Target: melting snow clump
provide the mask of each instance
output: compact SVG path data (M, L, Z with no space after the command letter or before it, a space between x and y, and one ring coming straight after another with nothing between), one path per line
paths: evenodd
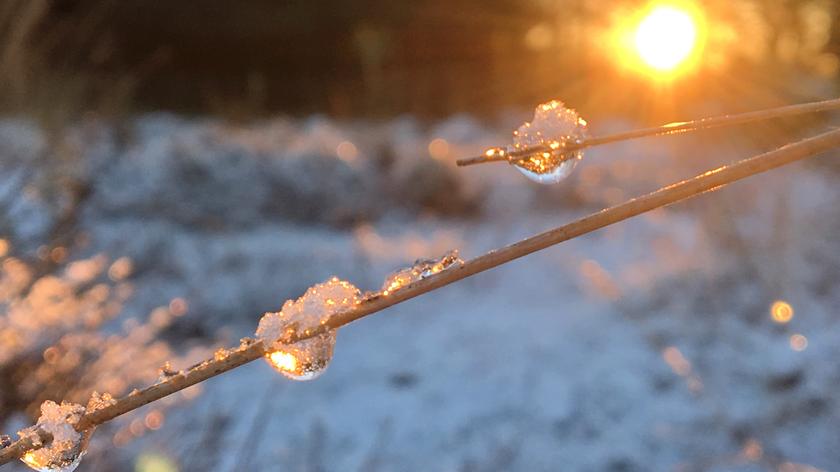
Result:
M280 311L266 313L260 320L256 335L267 347L266 359L273 368L288 378L301 381L314 379L324 372L332 358L336 335L335 330L330 330L317 336L290 344L284 344L281 339L293 332L301 333L325 323L334 314L351 309L360 302L360 291L350 283L334 277L325 282L310 287L303 296L294 301L287 300Z
M533 120L525 123L514 132L513 144L514 152L541 145L546 148L545 152L538 152L526 159L514 162L518 170L531 180L543 184L551 184L559 182L569 175L583 155L582 150L564 150L569 143L579 143L586 137L587 122L580 117L576 111L565 107L561 101L553 100L537 106Z
M87 443L90 435L88 431L84 434L75 431L74 426L86 411L83 406L72 403L63 403L59 405L52 401L45 401L41 406L41 414L36 425L23 430L18 433L22 438L27 437L33 438L35 444L41 443L36 432L38 428L53 435L53 440L47 445L38 449L29 451L20 459L30 468L43 472L70 472L76 469L86 451Z
M454 266L459 266L463 264L463 260L459 257L457 249L448 252L443 256L437 259L419 259L411 266L397 271L388 276L385 280L379 294L384 295L388 295L404 287Z

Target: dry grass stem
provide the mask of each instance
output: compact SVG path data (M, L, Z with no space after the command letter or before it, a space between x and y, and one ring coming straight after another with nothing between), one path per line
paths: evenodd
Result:
M734 125L836 109L840 109L840 99L828 100L787 106L738 114L706 118L685 122L672 123L657 127L638 129L605 136L585 139L579 143L573 142L564 143L563 152L570 152L589 147L650 136L664 135ZM511 151L502 156L495 155L489 156L485 155L461 159L456 161L457 166L467 166L491 162L516 162L529 157L535 154L552 150L542 146L529 148Z
M16 441L5 448L0 449L0 464L4 464L21 457L28 451L38 448L51 442L54 437L48 432L39 429L36 430L37 438L27 436Z
M388 295L366 299L351 310L334 315L325 323L315 328L292 333L283 341L291 343L316 336L330 329L335 329L394 305L551 246L597 230L657 208L663 207L757 174L821 153L840 146L840 130L833 130L736 163L718 168L579 219L570 223L493 251L399 289ZM98 425L193 385L262 357L267 353L261 341L245 343L221 359L210 359L164 381L119 399L114 404L86 414L75 427L79 432ZM14 460L36 446L24 438L0 451L0 465ZM632 137L643 135L641 131L623 134ZM748 115L754 117L766 112L757 112Z

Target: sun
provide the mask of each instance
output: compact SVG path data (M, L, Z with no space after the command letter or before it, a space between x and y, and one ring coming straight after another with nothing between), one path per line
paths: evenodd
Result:
M603 44L610 48L610 53L621 68L640 74L656 82L669 82L698 68L701 64L701 59L707 37L706 13L703 5L693 0L655 0L640 8L629 6L617 9L611 14L612 26L605 32L610 36Z
M663 4L652 7L641 20L635 30L633 44L641 62L655 71L662 72L672 72L688 61L698 47L698 23L693 12L676 5Z

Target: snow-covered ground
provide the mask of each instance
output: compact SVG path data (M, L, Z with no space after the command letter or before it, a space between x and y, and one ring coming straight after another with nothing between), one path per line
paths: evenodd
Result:
M313 382L292 383L260 361L209 381L164 412L154 405L100 429L80 470L195 471L285 470L294 471L593 471L612 470L807 471L840 469L839 330L840 280L840 178L835 155L779 170L568 242L386 310L341 329L329 371ZM552 188L533 184L503 163L457 170L452 161L504 141L507 133L462 116L429 126L404 118L385 123L335 123L319 117L300 121L280 119L245 127L151 115L119 132L96 123L82 124L68 140L83 157L73 167L91 178L93 189L79 220L88 242L79 257L99 252L132 258L134 295L123 316L141 316L179 296L190 308L164 338L177 350L179 335L235 345L239 337L253 334L259 316L334 274L364 289L378 289L385 274L418 258L439 256L454 248L467 259L696 172L767 148L735 138L669 137L592 149L568 180ZM1 125L5 186L44 149L43 137L30 125L9 121ZM34 247L51 219L36 197L17 203L13 240ZM785 325L771 320L771 305L778 299L791 304L795 316ZM595 128L595 133L632 126L617 123Z

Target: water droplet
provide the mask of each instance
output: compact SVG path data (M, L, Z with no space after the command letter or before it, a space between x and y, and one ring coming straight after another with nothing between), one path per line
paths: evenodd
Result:
M336 334L335 330L329 330L328 332L293 344L279 346L278 350L274 350L267 355L267 360L274 369L290 379L301 381L311 380L321 375L327 368L333 356Z
M46 401L41 406L41 414L36 425L19 432L20 437L27 437L37 436L37 428L53 435L53 440L46 446L26 452L21 459L28 467L41 472L71 472L77 468L86 450L92 430L88 430L83 434L76 431L74 426L85 412L85 408L78 404L66 403L59 405L51 401Z
M586 134L586 121L579 117L576 111L566 108L559 100L552 100L537 107L532 121L524 124L514 132L514 150L519 151L529 148L543 147L545 152L536 152L525 159L513 163L520 172L531 180L543 184L551 184L559 182L569 175L583 155L583 150L566 150L569 143L580 144Z
M360 293L358 289L348 282L333 278L326 282L310 287L304 295L296 300L289 300L285 302L280 312L266 313L261 319L255 336L267 346L266 360L276 370L288 378L301 381L314 379L324 372L332 359L336 335L335 330L330 330L307 339L291 343L283 343L287 336L308 333L327 322L332 315L349 310L359 303Z
M381 295L386 296L404 287L454 266L463 264L463 260L459 256L457 250L451 250L441 257L437 259L419 259L411 266L394 272L385 279L380 292Z

